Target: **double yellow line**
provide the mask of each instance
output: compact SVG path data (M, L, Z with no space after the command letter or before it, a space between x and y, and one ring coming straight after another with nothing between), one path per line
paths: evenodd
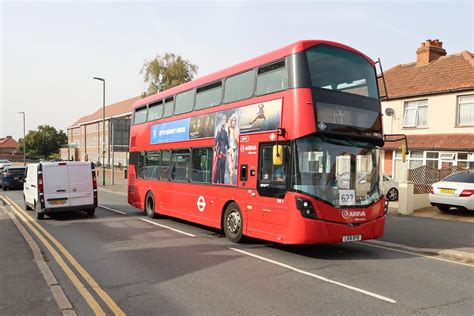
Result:
M115 315L126 315L113 300L98 284L91 276L60 243L25 211L20 207L10 198L6 196L0 196L0 199L9 204L14 213L37 237L50 252L56 261L96 315L105 315L105 312L97 301L70 267L72 266L110 309ZM60 252L66 259L68 263L63 259ZM60 253L56 250L52 245L56 246Z

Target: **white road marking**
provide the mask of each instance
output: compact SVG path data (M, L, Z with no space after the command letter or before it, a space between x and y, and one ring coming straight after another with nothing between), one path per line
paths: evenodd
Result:
M296 268L286 264L257 255L248 252L240 249L232 248L228 248L237 252L271 263L298 273L312 277L322 281L343 287L366 295L373 297L377 299L391 303L396 303L396 301L392 299L369 291L365 290L349 285L336 281L332 280L322 276Z
M97 205L101 208L108 210L124 215L128 214L127 213L122 211L117 210L101 205Z
M373 242L361 242L360 244L366 245L369 246L388 250L396 252L408 254L412 255L426 258L431 259L447 262L460 265L467 266L472 268L474 266L471 264L460 262L455 261L442 258L432 255L426 255L414 252L402 250L397 249L389 247L373 244Z
M190 237L197 237L193 234L191 234L174 228L164 225L154 222L150 220L141 218L136 218L138 219L145 222L167 229L186 235ZM129 215L125 212L121 211L108 207L100 205L99 206L99 207L124 215Z
M196 237L195 235L179 230L168 226L157 223L147 219L140 218L140 220L157 226L171 230L191 237Z

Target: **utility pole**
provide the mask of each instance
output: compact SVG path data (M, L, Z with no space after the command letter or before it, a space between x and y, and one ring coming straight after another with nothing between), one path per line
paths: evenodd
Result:
M93 77L93 79L97 80L102 81L103 85L103 115L102 120L103 134L102 153L102 185L105 186L105 155L106 151L105 142L106 138L105 129L105 79L97 77Z
M17 113L22 114L23 118L23 158L24 166L26 166L26 145L25 138L26 134L25 119L25 112L19 112Z

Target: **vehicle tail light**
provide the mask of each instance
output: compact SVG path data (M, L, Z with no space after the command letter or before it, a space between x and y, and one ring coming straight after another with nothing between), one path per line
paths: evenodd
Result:
M45 208L44 194L44 190L43 177L42 173L41 164L38 169L38 190L40 202L41 208Z
M43 180L42 173L39 173L38 176L38 189L39 193L44 193L44 189Z
M430 189L430 194L434 194L434 189L432 185Z
M474 190L470 190L466 189L462 191L460 195L460 197L469 197L473 195L474 195Z
M97 181L96 176L94 164L93 163L91 164L92 168L92 176L93 192L94 204L97 208L98 202L97 185Z
M66 166L67 165L66 162L61 162L57 164L60 166Z

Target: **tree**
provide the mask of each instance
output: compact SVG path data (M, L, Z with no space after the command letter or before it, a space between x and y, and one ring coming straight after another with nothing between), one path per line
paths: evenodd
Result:
M148 86L147 91L143 93L143 96L151 95L156 93L173 87L192 80L197 71L198 67L187 60L184 60L181 56L170 53L165 53L163 57L157 54L155 58L145 62L139 74L144 74L144 81Z
M24 139L20 137L19 144L19 148L23 148L23 142L25 142L26 149L26 153L31 156L44 157L42 158L48 159L52 155L56 154L61 146L67 143L67 135L61 130L57 131L54 127L47 125L40 125L37 130L30 130Z

